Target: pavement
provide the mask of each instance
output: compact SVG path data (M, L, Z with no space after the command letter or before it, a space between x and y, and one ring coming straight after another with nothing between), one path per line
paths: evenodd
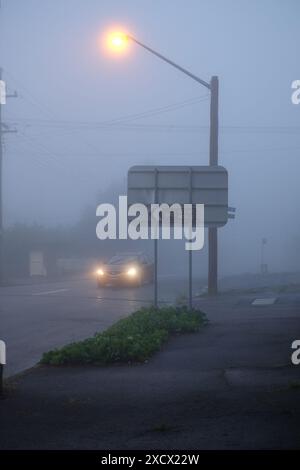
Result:
M300 449L300 366L291 365L291 343L300 337L300 297L296 295L275 294L271 292L263 295L227 295L214 299L198 299L197 304L208 316L209 324L198 333L173 337L158 354L142 365L103 367L37 367L8 380L6 398L0 401L0 443L0 449L267 449ZM252 304L259 297L275 299L273 304ZM52 297L53 307L60 302Z

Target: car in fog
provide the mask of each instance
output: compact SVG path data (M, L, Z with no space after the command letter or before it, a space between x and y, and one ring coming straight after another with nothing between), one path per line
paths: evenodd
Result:
M100 266L99 267L96 272L97 282L98 287L110 285L140 286L144 284L153 282L154 270L154 266L152 260L146 255L142 253L119 253L114 256L106 263Z

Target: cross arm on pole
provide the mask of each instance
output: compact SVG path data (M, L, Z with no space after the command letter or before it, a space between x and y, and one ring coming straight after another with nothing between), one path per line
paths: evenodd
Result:
M7 98L17 98L18 96L18 94L15 90L15 92L11 94L7 94L6 97Z
M4 134L11 133L15 133L19 132L15 129L8 129L6 130L7 129L0 131Z

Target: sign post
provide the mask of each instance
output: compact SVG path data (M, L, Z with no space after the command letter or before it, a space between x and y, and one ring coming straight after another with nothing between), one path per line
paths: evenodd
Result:
M3 393L3 377L4 367L6 363L6 346L4 341L0 340L0 397Z
M154 239L154 307L157 308L158 306L158 237ZM158 172L156 168L155 168L154 172L155 172L154 196L154 202L158 204Z
M193 287L192 278L192 250L189 250L188 254L189 258L189 309L191 310L193 305L192 298L192 285ZM190 167L189 176L189 203L192 204L192 191L193 185L192 187L193 181L193 175L192 170Z

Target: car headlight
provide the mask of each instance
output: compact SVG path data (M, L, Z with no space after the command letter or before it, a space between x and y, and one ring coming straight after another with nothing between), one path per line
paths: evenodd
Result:
M134 267L132 267L127 270L127 275L131 277L135 277L137 274L137 269Z
M99 276L103 276L104 274L104 273L103 269L98 269L96 272L97 275Z

